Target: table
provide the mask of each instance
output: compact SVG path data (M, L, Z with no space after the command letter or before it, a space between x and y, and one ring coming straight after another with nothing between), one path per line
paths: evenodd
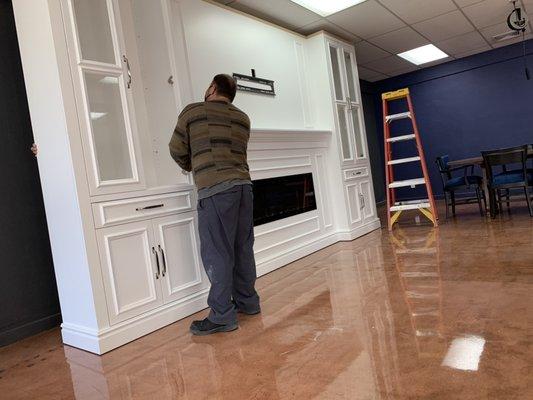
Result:
M459 167L471 165L475 165L480 166L482 171L483 184L483 190L485 194L486 204L488 210L490 206L488 201L489 195L487 184L487 178L483 158L481 155L476 157L468 158L464 159L449 161L448 164L451 167ZM533 158L533 145L529 145L528 150L528 155L527 153L528 158Z

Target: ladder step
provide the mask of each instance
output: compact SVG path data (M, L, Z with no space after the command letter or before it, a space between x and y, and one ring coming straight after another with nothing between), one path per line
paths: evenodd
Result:
M438 336L438 332L430 330L416 330L416 336L421 337L431 337Z
M414 157L411 157L407 158L399 159L388 161L388 165L394 165L412 162L419 161L422 159L418 156Z
M401 249L395 250L396 254L431 254L436 253L436 249L434 248L422 248L418 249Z
M414 317L433 316L439 316L439 310L433 310L431 311L425 311L417 312L413 312L410 314Z
M433 277L437 277L439 276L438 273L434 272L404 272L400 275L405 278L422 278Z
M429 200L425 199L426 200L419 200L415 202L396 203L395 205L390 208L390 211L395 211L414 210L424 208L430 208L431 204L430 205Z
M417 179L412 179L400 181L397 181L389 184L389 188L395 188L413 186L413 187L417 185L423 185L426 183L424 178L415 178Z
M405 293L408 298L414 298L418 299L433 298L437 297L440 295L437 293L423 293L412 291L406 291Z
M408 135L404 135L392 137L387 139L387 142L399 142L403 141L412 140L416 138L415 134L406 134Z
M394 114L386 116L386 122L390 122L403 119L410 118L411 118L411 113L409 112L403 112L405 113Z

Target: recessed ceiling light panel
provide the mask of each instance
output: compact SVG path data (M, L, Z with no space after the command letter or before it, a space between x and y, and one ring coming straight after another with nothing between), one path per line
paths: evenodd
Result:
M325 17L343 10L349 8L367 0L291 0L291 1L300 5L324 17Z
M448 55L438 48L432 44L430 44L417 48L398 54L402 58L416 65L419 65L434 61L448 57Z

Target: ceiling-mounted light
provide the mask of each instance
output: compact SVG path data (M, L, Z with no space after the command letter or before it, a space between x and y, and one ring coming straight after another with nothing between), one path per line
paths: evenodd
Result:
M363 2L367 0L290 0L324 17L326 17L333 14Z
M416 65L419 65L434 61L448 57L448 55L438 48L432 44L430 44L417 48L398 54L402 58Z

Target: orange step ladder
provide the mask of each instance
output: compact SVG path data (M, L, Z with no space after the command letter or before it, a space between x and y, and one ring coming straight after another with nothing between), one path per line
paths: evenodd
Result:
M382 94L384 133L385 165L386 176L387 206L388 229L391 230L404 210L418 210L434 224L435 228L438 224L438 215L429 178L427 167L420 137L419 131L417 125L413 106L408 88L404 88L399 90ZM398 181L394 180L394 166L397 166L414 162L420 162L422 171L422 177L417 177L410 179ZM414 188L421 185L426 186L427 198L414 200L397 202L395 189L405 187ZM400 142L409 141L415 139L417 153L409 157L398 159L393 159L393 144ZM394 122L408 118L411 122L413 133L391 136L391 126ZM403 112L396 114L389 115L389 102L407 100L408 111Z

